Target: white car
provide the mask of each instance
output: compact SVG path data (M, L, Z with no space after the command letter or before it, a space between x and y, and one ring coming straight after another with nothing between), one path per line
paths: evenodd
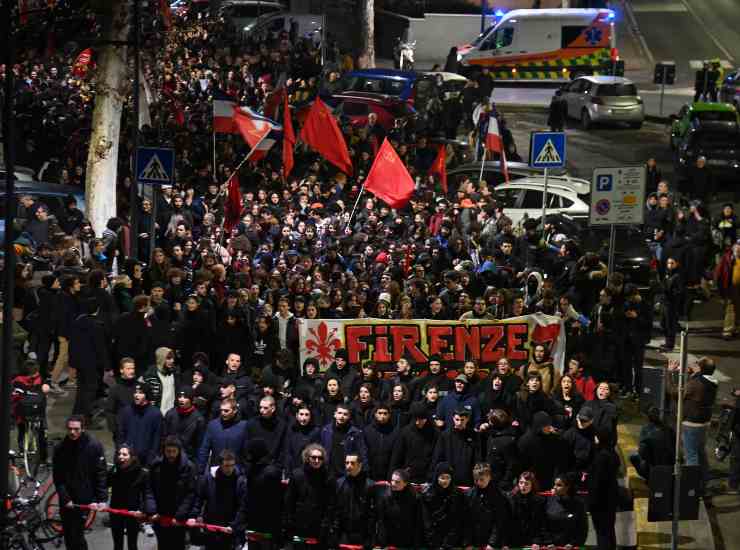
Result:
M586 194L590 192L591 185L589 181L571 176L564 171L550 170L548 178L549 186L558 184L569 187L579 194ZM542 169L532 168L528 164L520 162L508 162L507 165L510 181L514 182L526 177L531 182L539 181L544 186L544 177ZM475 183L480 179L481 171L480 161L461 165L448 171L448 180L458 185L464 178L468 178ZM483 170L482 179L486 181L491 189L505 183L505 178L499 161L486 161Z
M498 205L502 206L506 215L510 218L515 225L520 224L527 218L540 218L542 213L544 187L539 178L533 178L525 177L499 186L494 189L492 195ZM548 177L547 214L564 214L574 218L584 218L589 216L589 206L586 195L579 192L570 186L555 182Z

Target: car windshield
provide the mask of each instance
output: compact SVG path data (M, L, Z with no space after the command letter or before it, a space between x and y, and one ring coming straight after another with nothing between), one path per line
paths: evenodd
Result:
M636 86L633 84L600 84L598 90L597 96L608 96L612 97L625 96L638 96Z
M732 111L694 111L692 115L692 119L697 119L703 121L713 121L717 122L724 121L736 121L737 117L736 113Z
M340 91L357 91L397 96L401 94L407 84L407 80L397 79L391 79L351 76L342 79L342 86L340 86Z
M491 25L472 42L472 46L478 46L488 35L491 32L495 25Z

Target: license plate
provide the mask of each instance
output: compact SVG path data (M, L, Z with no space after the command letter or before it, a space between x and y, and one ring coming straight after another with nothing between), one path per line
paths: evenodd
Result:
M726 160L718 159L708 159L707 162L708 165L726 165L727 161Z

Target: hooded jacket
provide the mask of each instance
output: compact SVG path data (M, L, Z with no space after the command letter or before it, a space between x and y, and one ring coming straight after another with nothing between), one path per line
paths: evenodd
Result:
M159 514L165 516L173 516L178 520L184 521L190 518L195 494L196 476L196 471L193 464L182 450L174 464L170 464L164 456L158 456L149 467L149 483L147 487L145 507L145 513L149 515Z
M176 407L168 411L164 418L163 428L162 432L163 438L169 435L174 435L178 437L188 458L196 463L197 455L202 442L206 427L206 422L202 414L194 406L189 410L184 410L180 407Z
M407 467L410 471L410 481L417 483L427 482L432 463L432 457L437 439L438 432L429 420L420 430L413 421L401 430L393 450L391 461L391 470Z
M469 427L464 430L457 430L451 425L442 432L437 440L432 460L433 465L442 462L446 462L450 464L454 472L453 477L455 484L463 486L471 486L473 482L472 471L474 466L480 458L480 452L479 435Z
M142 382L148 384L152 392L151 399L153 404L161 410L163 405L162 400L165 389L162 380L171 381L173 402L169 404L161 414L165 414L175 405L174 401L176 400L175 394L183 382L181 374L175 368L168 372L165 369L165 362L168 355L175 352L168 348L158 348L155 353L156 365L148 369L141 378Z
M196 488L191 517L202 517L205 523L220 525L230 527L236 533L241 533L244 529L246 518L246 512L249 501L247 487L247 480L241 469L237 466L232 476L225 476L219 467L213 467L199 478ZM225 485L230 482L234 486L226 490ZM231 496L231 502L226 502L227 496Z
M451 468L445 464L437 464L430 483L422 492L421 497L423 532L423 539L424 545L430 548L453 548L460 545L460 537L464 511L462 494L452 482L445 490L438 484L437 479L441 473L451 473Z
M463 519L463 537L462 546L484 547L489 545L495 548L508 544L508 530L511 524L511 515L510 506L505 496L492 480L486 488L482 489L475 485L464 492L465 512Z
M469 385L467 383L465 389L462 393L457 393L454 389L447 394L444 398L440 399L437 411L437 417L445 422L446 427L452 425L452 417L455 411L461 409L465 409L469 411L472 417L470 421L473 426L477 426L480 421L480 405L477 398L469 393Z
M551 417L546 413L541 411L535 414L531 427L521 438L518 443L518 448L523 471L530 470L534 472L540 484L544 487L552 487L555 475L566 471L568 464L568 448L558 433L545 434L541 431L546 425L551 425Z
M389 487L382 487L377 500L377 527L375 545L384 548L390 546L401 548L416 548L421 546L422 536L422 523L420 499L416 492L408 484L402 491L394 491Z

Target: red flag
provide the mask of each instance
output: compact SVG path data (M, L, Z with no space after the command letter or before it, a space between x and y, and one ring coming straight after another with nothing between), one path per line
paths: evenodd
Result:
M21 25L26 25L28 22L28 5L27 7L28 0L19 0L18 5L19 16L19 20Z
M288 96L285 88L281 87L269 93L265 99L263 110L264 117L275 119L277 118L278 108L283 100L284 96Z
M293 149L295 144L296 139L292 123L291 114L287 94L283 94L284 100L284 112L283 129L284 131L282 147L284 176L287 177L292 170L294 163Z
M310 110L300 134L301 140L318 152L327 160L336 166L343 172L349 175L353 174L353 167L345 141L340 129L330 110L320 99L316 98Z
M250 153L250 161L255 162L264 158L280 136L282 129L279 125L253 111L247 107L240 107L233 110L234 116L234 121L240 133L245 141L252 149Z
M224 226L227 232L230 233L233 227L239 223L241 211L242 194L241 193L238 174L234 173L230 179L228 185L227 196L224 207Z
M76 76L82 77L86 74L92 59L92 53L93 53L91 48L85 48L78 56L74 64L74 67L72 73Z
M432 174L436 174L439 176L442 190L446 194L448 190L447 184L446 161L446 144L440 144L437 156L429 171Z
M381 146L365 181L365 188L387 203L391 207L395 209L401 208L408 203L415 189L415 184L402 161L386 138Z
M172 26L172 15L168 0L159 0L159 5L160 13L162 17L163 24L166 30L170 30Z

